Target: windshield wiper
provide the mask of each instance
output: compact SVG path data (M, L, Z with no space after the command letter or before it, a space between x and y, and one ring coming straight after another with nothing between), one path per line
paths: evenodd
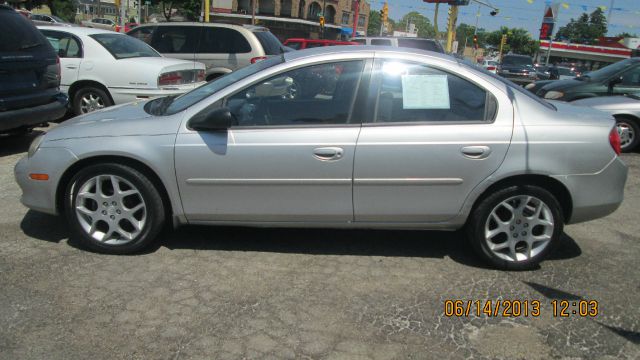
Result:
M23 45L18 49L23 50L38 47L42 45L42 43L33 43L31 44L27 44Z

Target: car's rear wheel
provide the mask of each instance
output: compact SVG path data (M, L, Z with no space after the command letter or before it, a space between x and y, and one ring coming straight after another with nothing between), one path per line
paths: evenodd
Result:
M534 268L539 262L543 260L558 242L562 234L564 221L559 202L553 195L544 189L537 186L525 185L517 185L503 189L483 199L474 210L467 229L469 238L477 253L490 264L501 269L521 270Z
M114 163L109 163L89 166L79 171L71 180L66 191L65 212L74 234L85 246L96 251L114 254L125 254L138 251L152 242L162 228L165 216L161 195L146 175L131 167Z
M76 115L84 114L105 108L113 105L113 104L108 94L101 88L92 86L87 86L78 90L73 97L73 101L74 111Z
M640 140L640 125L635 121L628 119L624 117L616 117L616 125L619 135L620 135L621 149L622 152L628 152L633 151L637 147Z

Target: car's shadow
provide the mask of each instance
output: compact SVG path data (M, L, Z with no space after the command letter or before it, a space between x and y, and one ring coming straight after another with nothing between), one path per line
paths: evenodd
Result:
M463 232L427 231L310 229L266 228L233 227L223 226L185 226L172 231L166 229L152 247L147 249L144 253L152 253L163 247L171 250L188 249L205 251L209 250L288 253L297 254L408 257L439 258L448 257L461 264L481 268L490 268L474 254L466 240ZM22 220L21 227L24 233L31 238L57 243L69 237L69 231L64 218L29 211ZM548 259L557 260L574 258L581 254L580 246L569 236L564 233L563 240ZM72 238L68 240L69 245L85 250L79 242Z

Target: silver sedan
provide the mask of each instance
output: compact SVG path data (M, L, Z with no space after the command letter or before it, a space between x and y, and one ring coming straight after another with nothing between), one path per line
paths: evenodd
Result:
M465 228L476 252L493 266L506 269L529 269L545 258L560 240L564 224L593 220L614 212L621 202L628 169L619 158L619 139L613 118L601 112L559 103L549 104L505 80L447 56L422 51L363 46L303 50L270 58L225 76L181 96L132 103L102 110L67 121L33 142L27 156L17 163L14 174L23 191L22 203L35 210L65 216L74 235L92 250L117 254L136 252L154 240L166 221L176 226L186 224L455 230Z
M572 105L587 106L611 114L616 120L616 124L621 140L621 150L624 152L630 152L636 149L640 143L640 96L636 95L628 95L626 96L612 96L596 97L573 101Z

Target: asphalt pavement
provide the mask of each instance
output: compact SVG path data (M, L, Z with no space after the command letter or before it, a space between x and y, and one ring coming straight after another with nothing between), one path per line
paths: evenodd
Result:
M19 204L20 191L13 178L13 165L25 153L34 135L0 139L0 359L459 359L640 359L640 342L640 153L622 156L630 168L624 205L608 218L567 227L559 249L534 272L506 272L489 269L477 260L460 233L407 231L365 231L302 229L260 229L225 227L186 227L163 233L157 245L145 253L132 256L112 256L90 253L69 238L65 220L31 211ZM515 316L475 314L478 302L483 308L488 301L509 300L540 304L539 316ZM447 300L463 300L461 310L471 303L469 314L446 316ZM593 305L596 300L597 315L580 317L579 304ZM566 299L568 317L554 316L553 301L557 305Z

